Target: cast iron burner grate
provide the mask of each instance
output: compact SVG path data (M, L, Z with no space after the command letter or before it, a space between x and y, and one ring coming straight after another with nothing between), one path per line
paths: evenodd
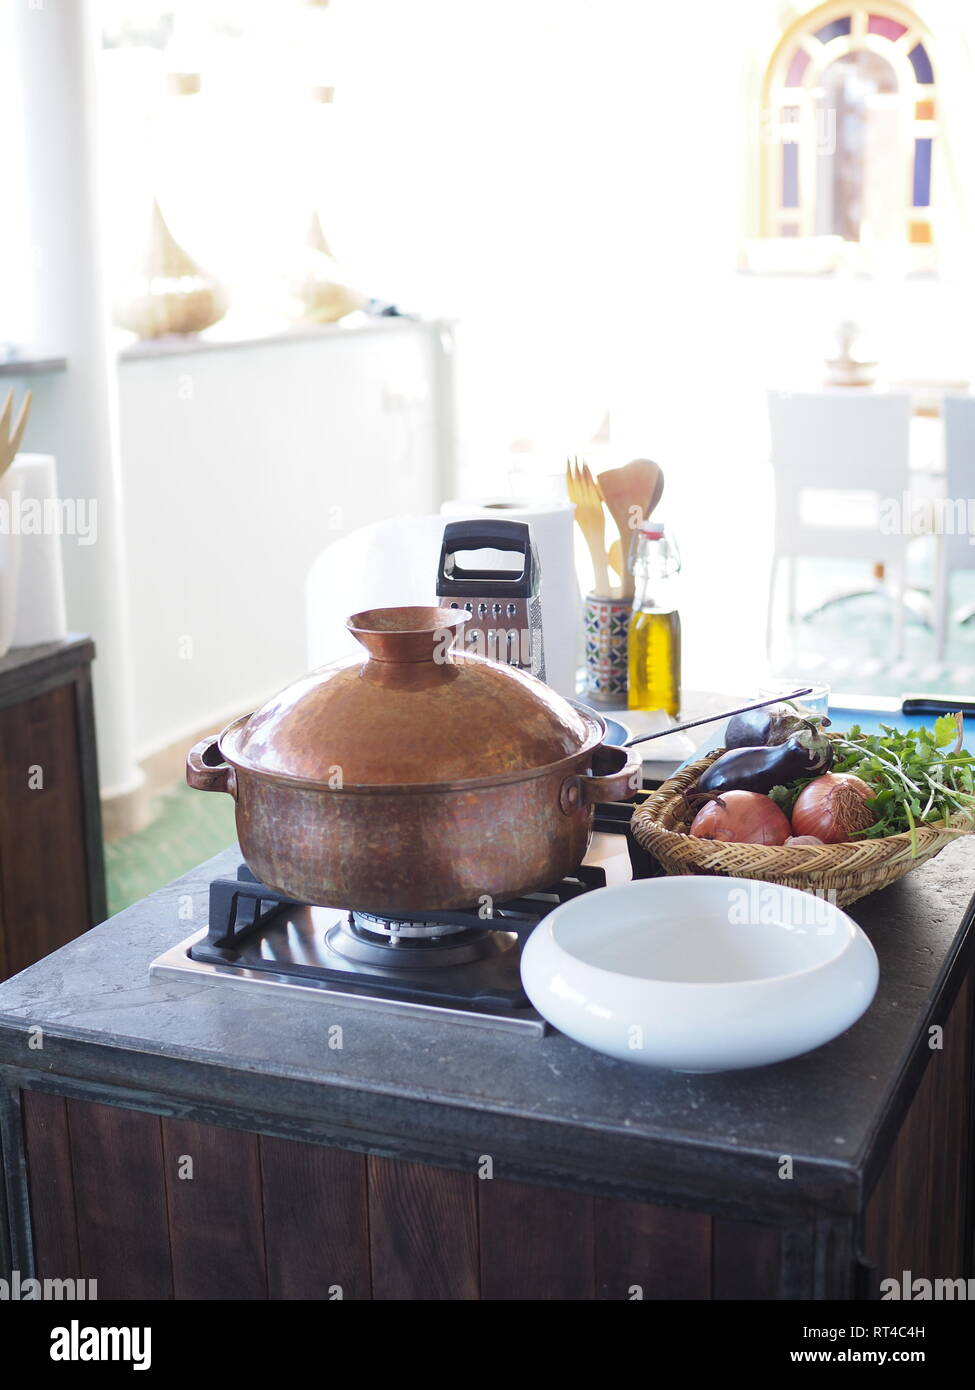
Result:
M291 899L259 882L243 863L234 878L218 878L210 884L209 931L189 949L193 960L339 984L360 990L411 999L447 1003L474 1002L497 1009L524 1009L530 1006L519 981L518 948L546 914L562 902L606 884L602 868L582 865L576 875L548 890L498 904L492 917L482 918L475 910L398 914L395 921L381 915L323 909ZM293 946L302 925L324 934L324 948L308 961ZM292 952L265 951L269 935L285 926Z

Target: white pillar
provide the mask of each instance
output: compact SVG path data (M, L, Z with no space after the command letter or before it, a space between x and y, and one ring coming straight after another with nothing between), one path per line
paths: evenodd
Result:
M96 133L96 61L100 40L92 0L22 0L16 5L13 36L18 62L26 174L25 185L33 257L34 349L41 355L65 355L69 363L56 392L60 407L58 469L60 495L94 499L97 504L97 541L86 547L67 535L63 540L69 624L93 635L97 648L94 676L102 795L111 797L135 791L143 781L134 753L122 493L118 440L117 368L109 346L109 319L100 249Z

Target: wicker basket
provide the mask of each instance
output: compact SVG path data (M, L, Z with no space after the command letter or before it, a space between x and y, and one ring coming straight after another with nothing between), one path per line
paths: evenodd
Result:
M708 766L726 750L718 749L676 773L633 814L631 825L636 841L654 856L668 875L716 874L752 879L829 894L831 901L842 907L895 881L934 856L972 826L965 814L954 817L949 828L920 827L917 831L918 852L914 856L909 832L883 838L819 846L776 846L722 842L692 837L687 833L690 823L683 793L691 789Z

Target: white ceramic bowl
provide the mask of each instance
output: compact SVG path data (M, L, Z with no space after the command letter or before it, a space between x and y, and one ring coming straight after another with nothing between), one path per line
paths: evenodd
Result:
M636 881L584 894L554 909L533 932L523 952L521 978L535 1008L561 1032L592 1048L630 1062L685 1071L709 1072L765 1065L804 1053L839 1035L861 1016L875 995L878 978L877 955L864 933L844 912L810 893L755 881L714 876L678 876Z

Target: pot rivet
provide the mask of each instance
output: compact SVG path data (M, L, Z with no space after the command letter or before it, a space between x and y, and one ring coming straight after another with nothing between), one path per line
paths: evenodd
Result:
M574 777L565 780L560 790L560 809L567 814L577 810L581 803L580 785L578 779Z

